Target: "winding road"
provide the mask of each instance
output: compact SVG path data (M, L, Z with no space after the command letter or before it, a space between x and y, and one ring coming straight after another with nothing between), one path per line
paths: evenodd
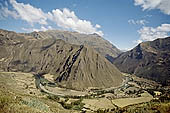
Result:
M56 91L51 91L47 89L43 84L42 86L41 79L42 79L41 76L34 77L36 78L36 86L41 90L47 93L52 95L64 97L65 96L75 96L84 97L86 95L92 95L87 92L78 91L72 90L63 89L58 87L52 88L49 87L49 89L52 89ZM127 85L125 84L128 84L129 80L130 80L128 76L127 75L123 81L121 86L108 88L103 90L98 90L101 91L105 91L116 90L122 88L123 88Z

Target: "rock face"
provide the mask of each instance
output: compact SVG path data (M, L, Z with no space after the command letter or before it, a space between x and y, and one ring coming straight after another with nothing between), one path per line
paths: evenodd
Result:
M54 75L54 80L59 84L67 88L70 88L78 90L82 90L91 87L106 88L120 85L122 82L122 75L119 70L102 56L90 47L82 45L77 45L69 44L64 41L60 39L53 38L37 39L35 37L29 36L22 34L18 34L14 32L5 31L0 29L0 70L5 71L12 71L17 72L19 71L24 72L45 73L49 73Z
M109 61L118 56L118 55L122 52L118 49L112 44L108 41L96 34L89 35L77 33L77 32L60 31L56 30L48 30L50 31L42 32L35 32L27 34L28 35L35 36L33 37L40 38L52 38L61 39L69 43L79 45L87 45L93 48L98 51L98 52L109 60Z
M157 39L153 41L148 42L144 42L140 44L133 49L127 52L123 53L116 58L113 62L120 71L125 72L132 74L134 74L138 76L148 78L154 80L163 84L168 85L170 84L170 37L162 39Z

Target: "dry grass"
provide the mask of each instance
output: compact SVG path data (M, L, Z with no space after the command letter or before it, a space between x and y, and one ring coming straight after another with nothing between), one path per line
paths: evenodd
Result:
M45 89L54 94L61 94L67 96L67 95L72 96L81 96L89 94L86 92L79 91L68 89L56 87L49 87L47 85Z
M78 112L80 111L68 110L64 109L60 104L55 101L48 99L44 94L43 96L39 90L35 88L35 84L34 82L33 75L25 73L17 73L11 72L13 73L7 72L0 72L0 113L73 113ZM32 94L29 93L32 92Z
M111 103L111 101L106 98L99 98L97 99L84 99L83 102L85 105L84 106L85 108L89 108L90 110L97 111L99 109L112 109L116 107Z
M112 103L118 106L119 107L124 107L130 105L137 104L145 102L148 102L152 100L154 98L148 93L146 92L142 94L141 97L133 98L126 98L116 99L112 100Z

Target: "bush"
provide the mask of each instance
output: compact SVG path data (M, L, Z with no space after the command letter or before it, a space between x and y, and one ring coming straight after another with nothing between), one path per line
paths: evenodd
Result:
M71 104L67 104L63 101L60 101L62 102L58 102L66 109L70 109L74 106Z
M64 101L58 102L64 107L62 108L68 109L81 110L83 108L84 104L82 103L82 99L78 99L80 100L75 101L70 104L67 104L66 101Z
M74 106L71 104L63 104L63 107L66 109L70 109Z
M66 97L65 101L66 103L69 99L70 98Z
M12 99L7 96L5 96L1 95L0 98L0 108L4 108L2 107L9 105L12 101L10 100Z
M103 109L105 110L99 109L95 112L100 113L105 113L109 112L109 109Z
M55 101L59 101L61 99L57 96L53 95L48 95L47 98Z
M153 96L155 96L154 89L147 89L147 92L151 94Z
M162 102L170 102L170 98L169 98L166 96L162 96L158 99Z
M71 103L71 104L76 105L80 105L82 101L82 98L78 100Z

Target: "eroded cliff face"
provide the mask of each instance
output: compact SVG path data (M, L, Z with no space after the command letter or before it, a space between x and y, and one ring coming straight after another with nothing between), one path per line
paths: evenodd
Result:
M122 83L122 76L119 70L115 66L105 59L105 58L90 47L82 45L77 45L69 44L60 39L53 38L37 39L35 37L29 36L22 34L18 34L14 32L5 31L0 29L0 70L5 71L13 71L17 72L19 71L24 72L37 73L35 74L49 73L54 75L54 81L63 86L64 87L79 90L85 89L89 87L93 87L104 88L117 86Z
M170 84L170 37L162 39L157 39L153 41L148 42L144 42L140 44L133 49L127 52L123 53L116 58L113 62L117 67L120 71L129 73L134 74L138 76L148 78L154 80L163 84L168 85Z

